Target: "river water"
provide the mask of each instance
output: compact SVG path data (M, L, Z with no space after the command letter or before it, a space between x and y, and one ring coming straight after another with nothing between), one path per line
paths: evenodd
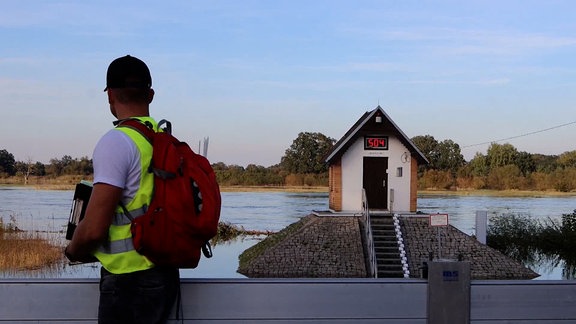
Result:
M278 231L316 210L328 210L328 193L254 192L222 192L221 220L244 228L248 230ZM475 214L478 210L488 211L489 217L498 216L513 213L541 219L559 219L562 214L571 213L576 207L576 197L499 197L477 196L421 195L418 199L418 210L424 213L448 213L450 224L468 234L474 234ZM6 224L12 222L21 229L29 231L36 231L59 244L66 244L63 237L71 206L72 191L37 190L18 187L0 186L0 218ZM243 251L258 242L262 237L251 236L220 244L214 247L214 257L210 259L202 259L197 269L181 270L181 276L192 278L236 278L244 276L237 273L238 255ZM76 265L72 266L64 264L49 270L30 272L0 273L0 277L82 278L99 278L99 266L95 264ZM539 279L552 280L562 279L562 264L541 264L532 269L542 275Z

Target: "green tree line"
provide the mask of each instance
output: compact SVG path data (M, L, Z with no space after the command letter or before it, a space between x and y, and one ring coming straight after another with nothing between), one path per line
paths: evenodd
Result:
M512 145L508 143L503 144L491 143L485 154L478 152L469 162L465 161L460 151L459 145L451 140L438 141L432 136L426 135L413 137L412 140L421 151L428 159L430 163L419 167L418 181L420 189L481 189L504 190L536 190L540 191L553 189L562 192L568 192L576 190L576 151L570 151L557 155L532 154L527 152L519 151Z
M286 151L279 164L268 167L252 164L245 167L237 165L228 165L222 162L212 164L218 180L221 186L327 186L328 182L327 172L328 168L323 161L323 157L336 141L320 133L301 132ZM66 155L59 159L54 157L47 165L40 162L24 161L16 161L13 154L2 148L0 152L0 178L11 177L22 177L26 184L31 176L46 178L53 178L70 175L78 175L89 176L93 174L93 167L92 160L87 157L76 158Z
M576 150L556 155L533 154L519 151L511 144L492 143L484 154L479 152L468 162L464 158L459 145L450 139L439 141L429 134L412 137L414 143L429 161L428 165L420 165L418 171L418 181L419 189L437 189L444 190L467 189L520 190L554 190L565 192L576 190ZM328 167L322 159L337 141L320 133L308 132L301 132L287 149L279 164L268 167L252 164L245 167L218 162L213 165L219 183L224 186L326 186L328 182ZM87 157L76 158L66 155L59 159L54 157L48 164L30 161L16 161L11 153L4 149L0 153L0 177L20 176L27 181L30 176L47 177L57 177L65 175L89 175L93 173L92 160Z

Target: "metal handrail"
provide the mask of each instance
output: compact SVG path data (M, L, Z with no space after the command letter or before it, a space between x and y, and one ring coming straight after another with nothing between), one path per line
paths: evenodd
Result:
M369 268L370 266L369 272L373 278L378 278L377 263L374 242L372 232L370 217L368 202L366 195L365 189L362 189L362 213L365 226L365 234L367 245L367 249L369 261Z

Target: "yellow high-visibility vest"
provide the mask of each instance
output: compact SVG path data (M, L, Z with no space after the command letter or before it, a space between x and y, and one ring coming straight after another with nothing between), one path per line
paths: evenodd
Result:
M130 219L125 215L122 207L118 206L108 233L108 241L106 242L94 252L94 256L99 260L104 268L110 272L116 274L129 273L151 268L155 265L144 256L140 254L134 249L130 227ZM138 149L140 155L141 173L139 187L134 197L125 207L133 218L143 215L150 204L153 192L154 180L153 174L148 171L152 157L152 145L137 131L131 128L125 127L116 128L128 135L134 142ZM143 122L150 122L153 126L155 131L158 131L157 123L150 117L136 117Z

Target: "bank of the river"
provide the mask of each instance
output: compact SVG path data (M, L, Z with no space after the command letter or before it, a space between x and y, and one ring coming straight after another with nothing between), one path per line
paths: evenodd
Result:
M515 190L418 190L418 195L433 195L444 196L448 195L461 196L478 196L501 197L567 197L576 196L576 192L560 192L555 190L537 191Z
M86 179L79 177L65 177L65 178L38 180L40 179L35 179L29 180L28 184L24 184L21 178L18 182L11 178L0 178L0 186L10 186L28 188L39 190L74 190L77 183L83 180L91 181L91 179ZM220 189L223 192L308 192L312 193L319 192L328 192L328 187L318 186L221 186Z
M554 190L539 191L505 190L418 190L418 195L441 196L473 196L506 197L576 197L576 191L572 192L561 192ZM35 181L31 180L27 185L20 181L8 180L5 178L0 180L0 186L14 186L34 189L39 190L74 190L75 186L79 181L84 179L80 177L67 177L64 179L49 179L41 181ZM329 188L322 186L220 186L221 192L295 192L324 193L329 192Z
M553 189L541 191L521 190L477 190L459 189L457 190L418 190L418 195L438 195L477 196L510 197L565 197L576 196L576 191L570 192L561 192ZM72 176L63 176L56 178L52 178L31 176L25 185L23 177L14 177L0 178L0 185L19 186L42 190L74 190L76 184L82 180L92 181L92 176L87 176L76 175ZM329 192L328 186L221 186L221 192L325 192Z
M34 176L29 177L28 181L26 183L23 177L12 177L0 178L0 186L11 186L28 188L42 190L73 190L76 184L83 180L92 181L92 176L70 175L68 176L64 176L53 178Z
M224 192L297 192L307 192L314 193L318 192L320 193L324 192L328 192L328 187L312 186L224 186L219 189Z

